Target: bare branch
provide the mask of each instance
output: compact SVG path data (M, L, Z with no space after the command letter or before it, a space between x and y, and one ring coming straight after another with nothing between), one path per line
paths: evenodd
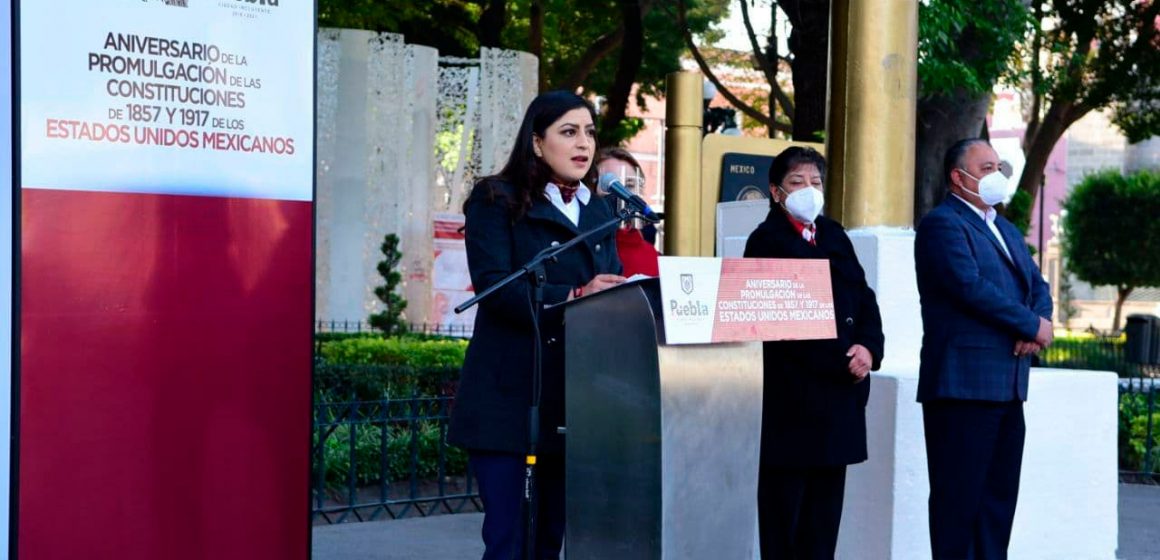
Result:
M748 9L748 0L739 0L743 22L746 30L749 41L760 70L763 72L766 78L771 84L775 84L776 73L773 67L765 56L763 51L760 47L751 22Z
M777 69L759 46L750 18L747 4L749 0L739 0L743 22L756 60L760 69L765 76L778 103L788 118L792 120L794 115L794 107L792 102L777 82ZM772 25L777 25L774 21Z
M727 88L716 76L705 60L702 54L696 46L691 32L687 25L685 0L678 0L678 25L681 29L690 52L702 72L717 88L720 93L736 108L767 127L771 127L783 132L792 132L792 127L776 121L740 99Z

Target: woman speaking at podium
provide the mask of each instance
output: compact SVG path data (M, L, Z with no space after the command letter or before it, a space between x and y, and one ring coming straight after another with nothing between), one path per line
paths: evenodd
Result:
M821 215L825 161L815 149L792 146L774 158L770 171L771 209L766 220L748 237L744 257L829 260L838 338L829 340L764 342L764 393L758 493L760 547L762 560L834 558L841 515L847 465L867 460L865 410L870 388L869 372L880 367L884 346L881 319L874 292L869 287L846 232L840 224Z
M545 248L565 242L614 218L610 205L588 188L594 184L595 112L591 104L571 92L555 91L541 94L528 106L508 161L499 174L478 181L464 204L466 253L473 286L478 294L518 269ZM523 558L525 535L523 509L525 457L529 448L529 403L532 398L534 331L531 294L527 280L517 280L480 302L451 418L448 442L466 449L485 509L483 530L484 560ZM564 533L564 483L563 438L556 429L564 424L564 379L563 326L559 314L543 313L540 320L543 377L536 476L538 501L535 548L538 558L558 558ZM608 289L623 282L613 226L546 264L545 306Z

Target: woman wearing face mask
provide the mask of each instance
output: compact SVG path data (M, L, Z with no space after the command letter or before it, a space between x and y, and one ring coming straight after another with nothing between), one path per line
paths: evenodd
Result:
M825 259L829 261L838 338L830 340L764 342L764 386L758 498L760 544L762 560L834 558L843 500L846 466L867 460L865 410L870 388L869 372L879 368L883 354L884 340L875 294L869 287L846 232L839 223L822 216L825 161L817 150L791 146L776 157L770 169L771 210L767 218L748 238L744 257L795 259Z
M555 91L539 95L528 107L508 161L499 174L478 181L464 205L466 254L474 290L480 293L528 262L542 250L609 222L615 216L610 205L592 191L596 145L593 106L571 92ZM532 394L534 335L529 284L521 279L480 302L453 409L448 441L467 450L486 513L483 524L484 560L524 559L524 518L522 508L525 462L529 437L529 404ZM558 312L540 314L542 369L538 455L536 470L538 505L536 524L537 559L559 558L564 531L564 483L563 438L556 429L564 424L563 355L563 324ZM613 226L547 264L544 305L556 304L622 284Z

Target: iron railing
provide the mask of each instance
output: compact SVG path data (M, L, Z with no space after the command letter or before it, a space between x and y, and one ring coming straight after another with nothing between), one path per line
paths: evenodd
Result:
M465 452L446 444L446 434L458 372L454 370L419 370L403 367L369 366L334 366L318 363L315 368L314 428L312 454L312 513L315 523L335 523L472 511L481 511L482 505L468 466ZM359 400L358 396L377 392L387 398Z
M408 323L408 333L432 336L441 336L457 338L471 338L473 331L473 324L459 324L425 323ZM374 334L379 333L366 321L332 320L315 320L315 334L329 335L340 334Z

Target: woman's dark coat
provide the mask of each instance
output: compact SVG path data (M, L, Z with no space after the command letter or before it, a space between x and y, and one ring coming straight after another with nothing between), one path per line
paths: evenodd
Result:
M829 259L838 336L836 340L764 342L764 380L761 458L763 465L792 467L849 465L867 460L865 408L870 388L869 376L857 384L849 371L846 353L853 344L861 344L872 354L874 371L880 368L884 347L881 319L874 292L870 289L849 238L840 224L823 216L816 219L816 247L803 240L782 208L776 206L748 239L744 256L766 258Z
M463 448L524 454L527 450L528 405L532 386L533 356L533 336L530 294L527 281L516 281L479 303L473 334L466 356L452 414L448 442ZM480 293L532 259L537 253L553 244L565 242L614 218L613 211L603 198L594 194L581 209L578 227L545 198L536 198L523 217L511 206L517 192L511 184L496 180L483 180L475 186L465 206L466 221L465 234L468 263L474 290ZM585 285L598 274L622 271L615 245L615 226L559 256L559 262L546 265L545 306L564 302L573 288ZM543 346L543 386L541 406L540 453L561 453L563 441L556 428L564 424L564 383L563 326L560 312L547 311L540 315Z

